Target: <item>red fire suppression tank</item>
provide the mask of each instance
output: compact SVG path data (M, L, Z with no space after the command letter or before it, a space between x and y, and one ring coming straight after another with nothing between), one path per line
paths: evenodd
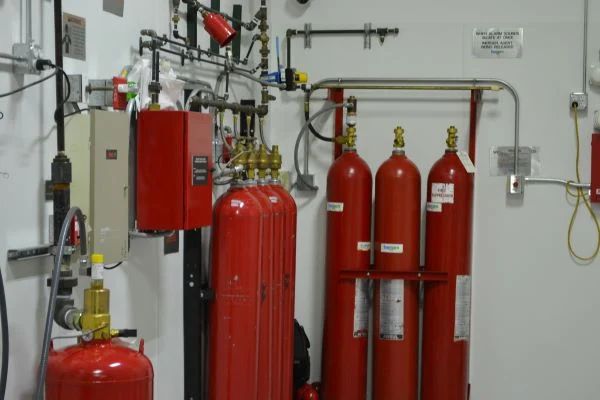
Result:
M270 166L270 158L266 147L263 143L259 148L258 159L258 189L269 199L273 213L273 242L272 274L269 294L271 307L271 316L272 326L270 355L272 394L270 398L274 400L281 400L283 373L283 328L284 316L283 293L284 277L285 215L284 200L280 197L279 193L272 188L267 177L267 172Z
M334 162L329 171L327 185L326 292L326 302L323 347L322 376L322 397L327 400L364 400L366 395L367 371L368 319L369 312L368 281L362 279L341 281L339 275L341 270L368 270L370 266L372 187L372 176L368 165L357 153L354 147L356 137L353 123L348 129L345 139L347 147L342 155Z
M294 313L295 291L296 261L296 238L297 216L297 207L294 199L285 189L281 184L279 177L279 172L282 162L278 146L272 145L271 162L271 183L270 188L279 196L284 208L284 236L283 241L284 245L283 284L283 309L282 362L283 362L281 387L282 391L281 400L291 400L293 396L293 374L294 352Z
M375 283L374 306L373 400L416 400L418 395L419 295L419 284L415 281L393 280L382 280ZM414 163L407 158L404 152L404 130L398 126L395 131L396 135L393 154L379 169L376 176L375 213L375 269L383 271L418 271L420 267L421 178L418 170Z
M272 295L274 278L273 262L274 258L273 224L274 214L274 207L269 198L257 185L255 178L256 169L258 160L256 151L254 149L254 144L250 143L248 153L246 168L249 179L245 182L247 190L260 202L262 209L262 231L258 244L261 254L261 279L260 296L261 300L259 314L259 343L258 384L258 399L273 399L273 383L275 367L273 363L275 351L274 346L274 308ZM237 259L243 262L243 257ZM231 364L232 368L237 364Z
M215 294L210 313L209 400L239 400L258 397L259 352L260 318L264 293L263 282L262 236L264 226L265 212L262 204L241 181L237 180L227 192L217 200L214 206L214 216L212 232L212 284Z
M422 366L422 400L467 400L468 394L469 352L471 300L471 257L473 180L457 153L456 144L456 128L449 127L448 148L444 156L434 164L429 175L427 192L426 241L426 251L425 266L428 271L443 272L448 273L448 282L427 284L425 291Z
M111 340L94 340L90 342L81 342L77 345L58 350L50 349L45 394L46 400L104 400L108 399L123 400L153 400L153 371L151 363L144 353L144 341L140 342L139 351L132 350L125 343L118 339Z

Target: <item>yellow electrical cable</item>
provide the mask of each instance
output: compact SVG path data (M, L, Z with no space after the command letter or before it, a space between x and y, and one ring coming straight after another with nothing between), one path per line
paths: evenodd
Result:
M569 224L567 241L570 254L579 261L584 262L591 262L597 257L600 252L600 223L592 207L588 197L585 194L583 188L578 188L576 193L570 192L570 184L574 182L569 181L566 186L567 194L576 198L576 204ZM577 254L572 243L572 237L573 229L582 199L592 218L597 228L597 245L594 253L589 257L583 257ZM581 183L580 166L580 135L577 108L573 107L574 115L576 141L576 171L577 183Z

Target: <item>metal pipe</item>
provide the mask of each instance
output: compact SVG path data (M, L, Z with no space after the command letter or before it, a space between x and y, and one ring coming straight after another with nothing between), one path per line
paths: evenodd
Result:
M33 43L32 24L32 0L27 0L26 9L27 7L26 14L26 41L27 45L31 45Z
M357 90L395 90L418 91L470 91L474 90L489 91L499 91L503 90L503 87L497 85L491 86L437 86L426 85L422 86L408 85L344 85L342 89ZM319 89L341 89L340 85L335 84L331 85L323 85L319 86Z
M231 72L239 75L260 84L264 87L272 87L280 89L284 89L286 88L286 84L281 84L273 82L268 82L261 79L252 75L252 74L242 71L237 68L232 68Z
M60 268L64 255L66 243L69 233L71 222L76 216L80 234L82 238L86 238L86 228L83 215L81 211L78 207L73 207L68 211L60 229L59 238L57 242L57 253L54 260L51 283L51 290L46 317L43 342L38 373L35 400L43 400L44 396L44 384L46 376L48 360L53 324L53 318L56 307L56 301L58 294L60 275ZM87 254L87 245L86 240L81 240L80 247L82 256Z
M14 56L10 54L0 52L0 58L5 59L7 59L19 62L27 62L28 60L26 58Z
M577 183L573 181L569 181L561 179L553 178L541 178L525 177L525 182L528 183L533 183L533 184L537 183L558 184L565 186L576 188L587 189L591 188L591 184L585 183Z
M362 85L384 86L413 85L434 85L438 86L457 85L471 85L471 87L476 87L480 85L485 85L500 86L509 92L513 98L515 107L514 116L514 151L515 155L514 162L514 170L517 175L519 168L519 162L518 153L520 134L519 130L520 126L520 100L516 89L509 83L503 80L491 78L328 78L313 84L308 95L308 99L312 93L320 89L333 88L345 89L347 86L363 84Z
M226 101L222 100L211 100L203 98L196 97L192 100L192 104L198 105L206 108L209 107L214 107L218 109L227 109L237 113L256 114L260 117L266 115L267 111L265 107L258 106L258 107L243 105L236 103L230 103Z
M589 21L589 0L584 0L584 42L583 48L584 46L583 53L583 76L582 89L582 93L587 94L587 84L588 86L587 77L587 70L588 48L589 24L588 19Z
M63 74L59 72L56 76L56 102L57 106L56 113L57 137L57 148L59 154L65 151L65 135L63 101L64 103L63 82ZM55 60L54 62L58 70L63 69L63 64L62 41L63 37L62 20L62 0L54 0L54 29L55 51Z

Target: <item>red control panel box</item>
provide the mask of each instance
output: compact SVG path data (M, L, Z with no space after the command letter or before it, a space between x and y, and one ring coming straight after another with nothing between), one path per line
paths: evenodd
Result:
M188 230L210 225L212 217L212 140L213 120L209 114L181 111L144 111L139 114L137 138L137 226L139 231L155 231Z
M592 164L591 179L591 194L590 198L592 202L596 203L600 203L600 133L597 132L592 134L592 158L591 166Z

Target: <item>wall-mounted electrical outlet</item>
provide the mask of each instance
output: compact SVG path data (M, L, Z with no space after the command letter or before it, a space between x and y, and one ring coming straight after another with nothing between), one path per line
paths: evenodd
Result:
M570 94L570 98L569 107L571 108L575 108L579 111L582 111L587 109L588 103L588 97L587 93L578 92L574 92Z

